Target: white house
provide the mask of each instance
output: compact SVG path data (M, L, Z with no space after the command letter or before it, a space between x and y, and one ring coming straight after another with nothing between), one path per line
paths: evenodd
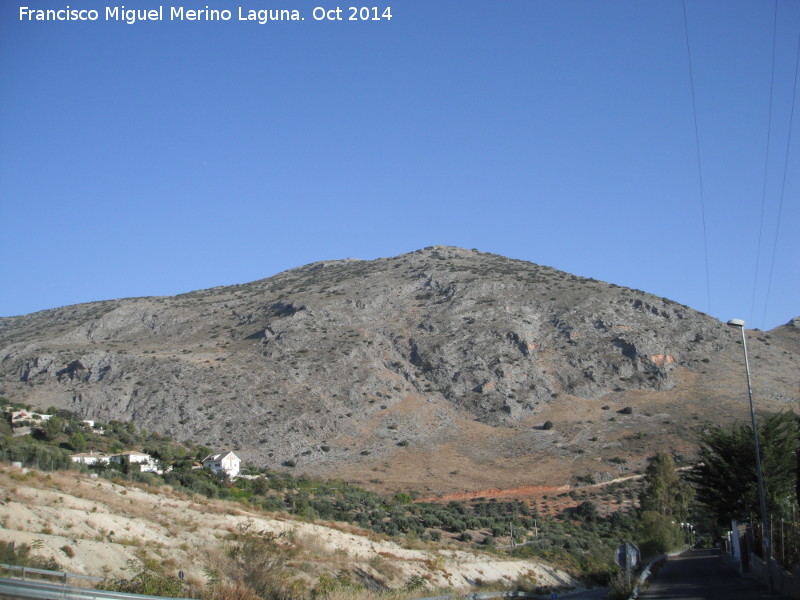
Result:
M109 461L124 465L126 462L131 465L138 464L140 472L150 472L158 474L162 474L163 470L159 468L157 461L148 454L135 451L124 451L126 452L110 456Z
M72 462L85 464L90 465L109 462L109 457L101 454L96 454L91 452L89 453L84 453L74 454L70 456Z
M111 456L110 458L111 462L122 464L126 461L131 464L138 463L149 463L152 459L149 454L133 451L125 451L125 452Z
M214 472L222 472L231 478L238 476L240 468L241 459L231 451L210 455L203 459L202 463L205 468L208 468Z
M101 427L97 427L95 420L86 420L81 421L91 429L93 433L96 433L100 435L104 435L104 429Z
M43 422L49 420L53 415L28 411L11 411L11 420L12 426L26 421L37 422Z

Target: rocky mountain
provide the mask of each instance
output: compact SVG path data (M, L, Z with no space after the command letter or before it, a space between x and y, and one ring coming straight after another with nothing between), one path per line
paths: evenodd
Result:
M562 485L578 478L604 480L640 468L643 458L660 448L690 458L698 429L705 422L725 423L748 418L740 333L713 318L664 298L497 255L450 247L433 247L392 258L317 262L248 284L215 288L172 297L139 298L89 303L0 320L0 394L41 408L64 407L96 420L131 419L142 428L220 448L233 448L245 460L318 476L339 477L376 488L414 490L424 494L533 484ZM795 320L770 332L747 331L755 398L760 410L794 410L798 392L799 322Z

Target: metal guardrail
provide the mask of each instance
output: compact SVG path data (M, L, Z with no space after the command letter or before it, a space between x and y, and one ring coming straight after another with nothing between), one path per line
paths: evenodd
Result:
M0 597L27 600L163 600L161 596L155 596L72 587L64 585L34 581L0 578ZM186 598L171 599L172 600L194 600Z
M162 600L161 597L72 587L64 585L34 581L0 578L0 597L24 600ZM192 600L190 599L172 599L176 600Z
M643 587L652 574L652 570L657 564L666 560L671 557L677 556L687 551L690 547L684 547L681 550L667 554L663 554L651 559L643 568L630 595L629 595L628 600L636 600L641 592Z
M188 598L166 598L155 596L71 587L64 584L59 584L4 578L0 578L0 598L8 598L20 600L196 600ZM560 596L554 595L542 595L519 591L490 591L463 595L437 596L417 599L421 600L490 600L500 598L519 598L533 600L547 600ZM80 576L89 579L99 579L94 577ZM573 594L569 593L563 597L568 598ZM27 570L33 573L33 568ZM50 571L48 573L58 573Z
M61 578L66 582L69 578L93 581L104 581L103 578L79 574L74 574L23 566L0 564L0 570L14 571L21 572L22 579L25 579L26 575L31 574L43 575Z
M64 582L60 584L29 580L0 577L0 598L9 598L23 600L164 600L163 597L147 595L101 590L90 588L79 588L66 585L67 578L81 579L98 582L104 578L34 568L0 564L0 570L20 571L23 578L29 574L53 576L62 578ZM169 599L172 600L195 600L188 598Z

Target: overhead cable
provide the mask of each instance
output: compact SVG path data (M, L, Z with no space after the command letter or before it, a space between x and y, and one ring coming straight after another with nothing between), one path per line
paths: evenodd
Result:
M774 0L774 7L773 31L772 48L772 57L769 102L767 124L767 131L761 204L760 219L753 286L750 316L750 322L754 323L754 317L760 261L764 223L767 190L768 170L770 145L774 88L775 61L777 21L777 0Z
M702 223L704 250L707 299L707 312L711 314L711 295L708 240L705 211L704 190L702 171L699 132L697 117L696 97L692 64L692 57L689 39L685 0L682 0L684 27L686 46L688 61L693 113L697 160L697 164L700 194L700 206Z
M778 240L785 193L786 182L788 169L793 125L793 120L797 98L798 76L798 72L800 65L800 34L798 34L798 38L792 100L791 105L787 140L784 159L784 169L782 178L778 213L773 240L773 248L769 273L762 322L766 320L766 316L771 288L777 251Z

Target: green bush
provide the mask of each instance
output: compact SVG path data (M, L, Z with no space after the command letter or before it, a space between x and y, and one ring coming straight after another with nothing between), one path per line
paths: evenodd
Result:
M118 580L106 583L102 588L111 591L135 594L141 594L166 597L182 597L184 593L182 582L177 578L165 576L158 561L151 559L140 561L130 560L125 568L136 573L129 579Z
M680 526L672 522L670 517L658 513L654 511L644 511L639 518L640 542L639 547L644 557L654 557L680 548L683 542L683 538Z
M45 559L39 556L31 555L31 547L26 544L17 544L13 542L6 542L0 541L0 563L18 566L23 566L51 570L59 570L60 566L53 558ZM38 541L40 545L42 541Z
M626 576L623 572L617 571L611 575L608 582L609 592L609 600L626 600L631 597L635 586L635 579L632 578L632 581L628 582Z

